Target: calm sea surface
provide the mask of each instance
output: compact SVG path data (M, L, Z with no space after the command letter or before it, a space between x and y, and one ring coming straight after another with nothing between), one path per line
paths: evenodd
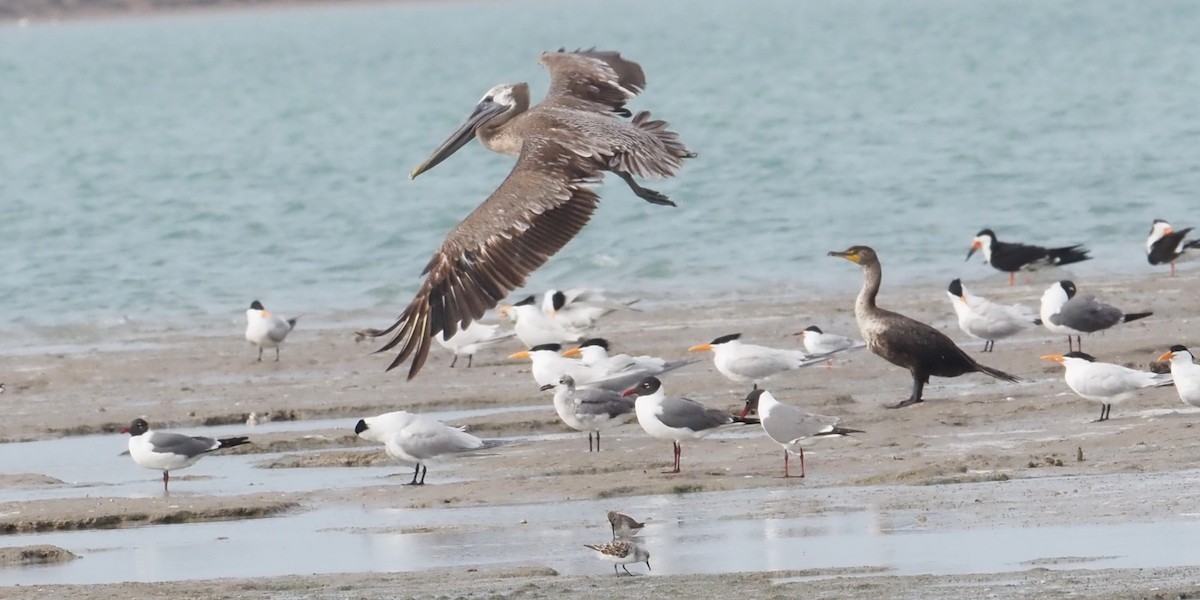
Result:
M460 121L489 86L527 80L538 95L548 79L535 60L541 51L565 46L615 48L644 66L650 86L632 105L666 119L701 157L689 162L677 179L650 184L680 202L676 209L648 205L611 180L593 224L531 279L530 287L589 285L652 295L769 289L823 295L857 288L858 270L824 254L857 243L874 245L883 255L888 282L997 279L1005 276L964 257L975 231L989 225L1005 240L1090 244L1096 259L1074 270L1078 277L1150 272L1142 248L1152 218L1200 226L1200 4L1186 2L738 1L593 0L552 2L455 2L254 11L0 27L0 329L169 317L239 315L255 297L284 314L402 307L420 282L419 272L445 233L498 185L514 161L473 144L414 182L406 174Z

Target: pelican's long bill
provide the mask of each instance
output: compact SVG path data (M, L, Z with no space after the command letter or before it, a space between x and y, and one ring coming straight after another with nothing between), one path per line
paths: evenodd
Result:
M428 158L410 173L410 179L414 179L421 174L436 166L465 145L475 137L475 130L480 124L505 111L507 107L493 101L490 96L477 103L472 112L463 123L446 138Z

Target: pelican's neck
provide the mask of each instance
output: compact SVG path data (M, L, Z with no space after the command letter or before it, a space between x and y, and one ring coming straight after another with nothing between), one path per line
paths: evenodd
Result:
M513 94L515 103L500 115L480 125L476 130L476 135L484 146L490 150L497 153L514 156L519 156L523 146L524 136L517 125L519 117L525 114L529 106L529 99L527 94Z
M882 274L880 265L877 261L869 264L863 265L864 277L864 283L857 297L855 307L856 318L868 314L876 309L876 298L881 285Z

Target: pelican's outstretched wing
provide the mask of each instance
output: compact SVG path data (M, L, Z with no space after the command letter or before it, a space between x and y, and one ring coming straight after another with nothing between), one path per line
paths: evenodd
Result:
M550 87L542 104L563 106L599 112L613 112L627 117L632 115L625 107L626 102L644 90L646 84L644 72L638 64L624 59L616 51L579 50L572 52L561 50L557 52L545 52L538 61L550 71Z
M412 356L408 377L411 381L424 364L434 337L443 331L448 338L498 304L512 290L523 285L527 276L553 256L583 228L596 208L600 197L589 187L599 182L599 170L595 162L580 156L553 141L542 138L526 139L516 165L497 190L449 233L424 270L428 278L395 322L385 330L368 330L362 333L375 337L395 332L380 352L400 346L400 352L387 369L391 370Z

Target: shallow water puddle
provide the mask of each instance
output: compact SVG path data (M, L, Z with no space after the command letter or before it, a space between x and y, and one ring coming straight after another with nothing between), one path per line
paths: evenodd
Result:
M95 496L153 496L161 493L161 475L138 466L126 454L128 437L120 434L71 437L23 443L0 444L0 471L13 474L31 473L50 476L66 484L28 487L0 486L0 502ZM190 468L173 473L173 491L182 494L231 495L270 491L308 491L333 487L349 487L379 484L378 477L395 473L411 473L411 468L398 463L381 467L277 469L256 468L256 464L286 454L305 454L322 450L223 456L219 453L206 457ZM253 427L239 425L174 429L181 433L219 437L234 435L249 435L295 431L298 437L320 435L312 432L332 429L352 432L356 419L329 419L325 420L270 422ZM443 421L522 411L552 410L545 405L448 411L427 414Z
M83 560L47 567L0 570L0 585L170 580L367 571L405 571L447 567L491 568L518 565L548 565L563 574L610 574L611 566L582 545L607 541L611 535L603 514L619 502L610 500L475 508L367 510L337 507L248 522L199 523L131 529L53 533L5 537L4 545L56 544L83 556ZM845 577L872 571L901 575L986 573L1028 570L1032 564L1054 568L1179 567L1200 562L1200 549L1190 543L1200 532L1200 522L1192 521L1031 528L1009 527L929 531L887 531L877 513L867 509L790 518L728 519L725 515L758 503L785 500L791 492L780 490L739 491L620 499L621 509L648 521L642 537L651 555L652 575L810 569L855 569ZM1094 557L1087 560L1053 560L1062 557ZM632 571L645 573L645 566L630 565Z

